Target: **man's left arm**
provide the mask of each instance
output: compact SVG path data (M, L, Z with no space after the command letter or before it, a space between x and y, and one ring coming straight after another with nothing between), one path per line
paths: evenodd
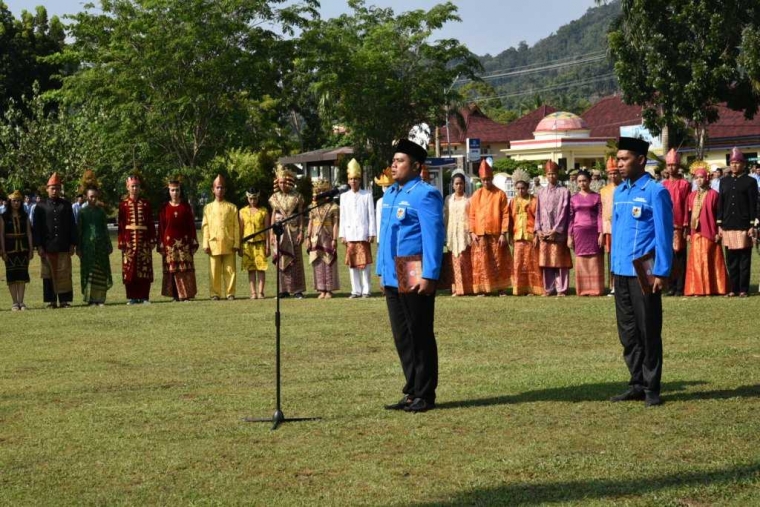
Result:
M656 186L652 196L653 215L655 239L655 259L653 275L658 278L667 278L670 274L672 263L673 250L672 249L674 229L672 200L668 191L662 187Z
M443 205L441 193L435 191L429 191L421 198L417 210L421 229L422 251L422 277L426 282L420 288L420 292L429 296L435 292L435 282L439 279L442 265L443 249L445 235L443 220Z

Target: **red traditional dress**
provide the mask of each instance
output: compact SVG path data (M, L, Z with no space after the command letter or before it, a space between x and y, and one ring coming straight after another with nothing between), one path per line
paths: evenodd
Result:
M169 202L161 207L158 218L159 227L158 240L158 250L162 257L163 274L162 285L162 295L182 300L195 298L197 291L193 256L198 248L197 235L194 216L191 206L187 202L182 202L175 206Z
M684 235L684 230L688 229L689 217L687 209L688 201L691 190L691 184L683 178L674 179L670 178L663 182L663 186L669 191L673 205L673 216L674 224L673 247L674 254L671 275L672 290L677 293L683 292L686 258L686 241Z
M127 298L131 300L149 300L150 286L153 280L152 248L155 242L156 234L150 204L145 200L141 198L134 200L128 198L120 202L118 216L118 247L122 252L122 276L126 290Z
M717 219L716 218L719 194L710 188L706 190L700 189L691 193L688 198L688 212L690 219L690 239L691 245L687 264L684 295L722 295L728 293L728 275L724 257L718 237Z

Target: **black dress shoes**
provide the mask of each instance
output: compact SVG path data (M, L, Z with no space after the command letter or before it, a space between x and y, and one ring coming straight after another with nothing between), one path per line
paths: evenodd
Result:
M627 391L619 395L614 396L610 398L610 402L636 401L643 401L645 398L645 394L644 390L631 388Z
M386 404L384 408L387 410L403 410L407 407L412 404L412 399L406 396L398 402L393 404L387 405Z
M415 398L412 403L405 407L404 410L407 412L411 412L415 413L424 412L435 408L435 403L421 398Z
M648 407L653 407L661 405L663 403L660 397L659 393L646 393L645 400L645 407L650 408Z

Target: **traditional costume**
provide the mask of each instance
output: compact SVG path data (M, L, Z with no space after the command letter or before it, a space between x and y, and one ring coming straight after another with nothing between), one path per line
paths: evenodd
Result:
M259 233L267 227L267 221L268 213L265 207L259 205L256 210L252 210L250 206L246 206L239 209L238 213L240 222L243 230L242 237L254 236L243 243L242 248L242 252L241 269L247 272L267 270L267 257L268 259L266 244L269 233ZM259 191L252 193L246 192L247 197L260 196Z
M691 185L683 177L678 170L674 170L662 184L669 192L673 206L674 229L673 254L673 269L671 275L671 295L683 295L685 278L687 249L684 231L688 228L689 219L687 210L689 193L691 193ZM667 166L679 165L680 157L675 149L671 148L666 157Z
M387 167L379 177L375 177L374 181L376 185L380 186L384 194L390 186L394 183L391 167ZM376 230L379 231L381 225L382 211L383 195L375 202L376 226ZM381 238L378 233L376 240L378 244Z
M30 279L29 272L29 261L30 245L28 239L28 232L30 228L28 215L24 211L22 206L14 216L10 202L2 216L4 228L4 252L6 256L6 282L10 285L16 283L29 283ZM24 196L17 190L8 196L8 200L21 200Z
M203 248L209 255L210 268L209 272L210 290L211 299L215 300L224 297L228 299L234 299L236 288L236 253L240 246L240 226L238 218L238 211L235 205L227 201L216 199L204 207L202 224L203 242ZM219 174L213 182L213 187L225 186L225 179Z
M68 307L73 299L71 251L77 245L77 231L71 203L65 199L56 197L44 200L38 203L34 211L34 222L33 233L35 246L45 252L41 257L41 275L43 279L43 300L51 307L61 306ZM57 173L53 173L46 186L61 186L62 182Z
M602 188L606 185L606 181L602 177L601 171L595 169L590 172L591 175L589 187L592 192L599 193Z
M688 200L688 214L689 218L690 246L685 278L684 295L688 296L697 295L720 295L728 293L728 279L724 256L721 248L716 216L718 207L719 194L708 186L707 188L699 188L690 194ZM691 172L694 177L702 175L705 179L709 178L706 164L700 160L691 164Z
M345 264L350 267L351 291L351 297L370 297L370 281L372 258L370 239L376 235L376 220L373 200L370 191L361 190L344 192L340 198L340 219L339 236L345 241L347 246ZM348 165L348 178L361 178L362 170L358 162L353 158Z
M726 260L730 280L729 295L739 294L747 295L749 290L751 266L752 240L750 233L757 224L757 217L758 185L756 180L747 175L745 171L746 162L743 154L737 148L733 148L730 161L739 163L743 165L741 174L737 175L732 171L721 179L717 215L717 223L721 231L722 241L726 249Z
M529 194L525 199L516 194L509 204L511 231L511 238L514 246L513 289L513 294L517 296L524 295L539 295L543 293L543 287L540 269L538 262L539 254L538 248L534 243L534 235L537 206L537 198ZM529 185L530 177L526 171L517 168L512 175L513 184L516 185L519 181Z
M306 289L305 277L301 244L297 241L303 232L303 217L300 216L284 224L284 231L279 244L275 246L273 261L277 267L281 292L280 296L291 294L298 296ZM269 201L272 212L272 218L273 222L284 219L292 215L303 211L304 201L300 193L294 189L295 177L291 171L280 166L276 171L275 190ZM284 190L280 189L281 184Z
M110 262L110 255L112 251L112 245L107 226L107 218L102 206L89 205L82 208L79 213L78 223L80 262L80 277L82 294L85 302L91 304L105 304L107 292L113 285Z
M572 238L575 255L576 294L580 296L601 296L604 292L604 263L603 252L599 245L599 236L602 232L602 207L600 194L593 192L586 193L580 192L570 198L568 235Z
M565 294L569 284L569 271L573 265L567 242L570 196L567 189L558 185L548 185L537 190L538 202L536 216L535 234L539 234L540 244L539 263L542 273L545 295L560 294ZM546 162L545 167L546 173L559 171L559 166L551 160ZM554 238L550 240L542 236L554 232Z
M173 299L182 301L195 298L197 291L197 285L193 257L199 246L192 207L185 200L175 205L170 202L165 202L159 210L158 219L159 228L158 235L158 250L162 257L162 295Z
M510 219L507 195L502 191L493 185L488 189L482 187L476 191L470 199L469 224L470 232L479 238L471 245L473 272L473 291L477 294L485 294L496 291L502 292L511 287L511 281L513 260L506 237L510 230ZM493 178L493 169L484 159L479 166L479 178ZM501 237L502 243L498 243Z
M309 214L309 225L308 234L309 246L308 251L310 263L313 269L313 277L315 290L321 293L320 298L331 297L327 294L340 288L337 258L337 243L339 223L339 206L330 199L328 202L311 210ZM330 190L330 185L327 180L318 180L314 187L314 204L316 204L316 194Z
M604 247L605 251L608 255L608 262L611 251L612 225L613 201L614 191L618 185L613 180L612 173L619 172L615 159L610 156L607 161L606 168L609 183L602 188L599 192L602 206L602 227ZM609 279L608 283L608 287L613 288L613 283L612 274L610 268L608 275Z
M156 234L151 207L148 201L142 198L134 198L128 197L120 202L118 214L118 247L122 252L122 276L126 291L127 298L130 303L149 301L151 283L153 282L153 267L152 250L156 240ZM129 176L127 180L127 188L133 182L140 182L138 176Z
M458 197L454 192L446 197L444 204L444 221L446 229L446 242L449 253L450 251L454 279L451 288L452 294L457 296L473 294L473 272L471 254L471 241L469 225L469 198L465 195ZM455 174L465 175L460 169L452 173L452 182Z

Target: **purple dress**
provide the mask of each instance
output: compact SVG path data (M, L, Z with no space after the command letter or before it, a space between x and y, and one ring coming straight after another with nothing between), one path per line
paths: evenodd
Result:
M601 198L599 194L591 192L585 195L579 192L570 198L570 205L569 234L573 239L575 252L577 256L591 256L600 254L601 250L598 244L598 236L602 231L602 219Z

